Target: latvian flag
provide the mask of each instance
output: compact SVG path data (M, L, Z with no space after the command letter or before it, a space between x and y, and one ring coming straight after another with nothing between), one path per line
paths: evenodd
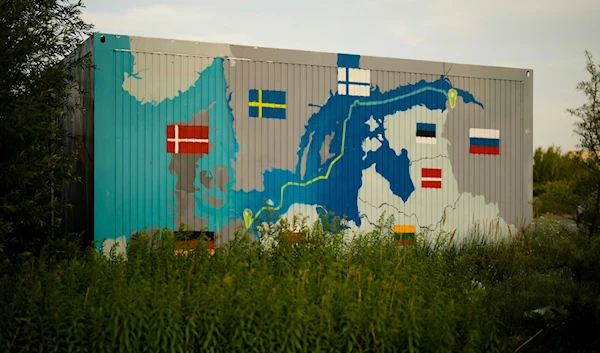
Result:
M416 142L423 144L436 144L436 124L430 123L417 123L416 130Z
M209 150L209 142L208 138L209 134L209 130L208 126L182 125L167 125L167 152L175 154L207 154Z
M394 240L400 245L412 245L415 243L415 239L416 227L411 225L394 225Z
M422 168L422 188L442 188L442 169L430 168Z
M473 154L500 155L500 131L495 129L487 129L471 128L469 136L470 136L470 153Z

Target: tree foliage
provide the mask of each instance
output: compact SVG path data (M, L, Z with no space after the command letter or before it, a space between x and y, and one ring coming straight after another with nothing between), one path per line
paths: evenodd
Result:
M74 81L73 68L90 65L89 58L67 59L90 31L91 27L80 18L82 3L58 0L0 0L0 132L0 239L7 252L35 251L60 227L61 219L57 211L67 205L60 200L60 190L64 183L73 179L71 169L75 156L65 148L67 136L62 126Z
M585 150L600 152L600 63L595 63L592 54L586 50L585 54L586 58L586 70L591 76L588 81L582 81L578 83L576 89L584 94L587 102L575 109L567 109L568 113L579 119L575 124L575 131L580 137L580 141L579 146ZM591 165L600 166L600 153L590 153L587 160ZM598 176L600 180L600 172Z
M560 147L554 146L550 146L544 151L541 146L536 149L534 154L533 177L533 183L543 183L564 180L570 177L570 168L571 164L567 154L563 153Z
M576 89L584 94L587 102L575 109L567 109L568 113L577 118L574 131L580 138L579 146L588 154L585 158L578 158L582 165L586 167L590 173L590 183L595 189L595 194L589 208L588 213L591 215L589 225L589 238L595 232L599 220L600 206L600 63L595 63L591 52L585 51L586 63L586 71L591 75L588 81L580 81L577 85Z
M560 147L550 146L545 150L540 147L537 148L534 154L533 176L534 212L536 216L547 213L563 215L577 216L577 209L584 196L588 194L590 189L587 185L589 182L589 173L587 169L581 166L576 157L572 156L567 153L563 153Z

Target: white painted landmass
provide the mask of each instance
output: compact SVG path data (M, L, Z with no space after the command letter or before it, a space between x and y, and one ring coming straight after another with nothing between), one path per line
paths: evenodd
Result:
M215 57L234 57L228 44L204 44L180 41L156 41L132 37L130 41L130 48L134 59L133 72L130 76L126 72L122 88L142 103L158 104L166 99L171 99L188 90L193 86L200 76L201 72L211 65ZM231 59L232 64L236 61Z
M115 247L114 250L116 255L126 255L127 240L125 236L122 236L115 239L109 238L105 239L102 245L102 249L105 256L108 257L110 256L110 252L113 246Z
M379 125L373 118L373 116L371 116L369 120L365 122L370 128L370 132L376 131L375 130L376 128L380 126Z
M502 235L508 234L508 225L499 216L499 210L497 204L486 204L484 196L474 196L469 193L459 193L457 181L453 173L448 152L449 141L438 135L438 144L416 144L416 122L436 123L440 131L448 114L437 110L433 111L421 106L416 106L409 110L386 116L384 120L385 135L390 147L399 155L402 149L406 148L411 161L410 174L415 190L406 203L392 192L388 181L376 171L375 164L362 172L362 185L359 191L359 213L363 216L360 231L370 231L384 211L386 218L393 215L395 219L395 224L416 226L417 232L431 230L431 236L437 236L441 230L450 233L456 230L455 241L465 237L476 228L485 229L485 234L489 233L491 224L494 231ZM442 189L421 188L421 168L442 168Z
M286 219L292 227L291 231L299 231L301 224L302 220L306 217L306 226L311 227L315 221L319 220L319 216L317 210L317 205L294 203L281 217L282 219ZM296 217L296 224L294 224L294 217Z
M295 203L283 214L281 215L280 220L286 219L290 226L290 231L299 231L303 221L306 217L306 226L310 229L319 218L317 210L320 206L319 205ZM341 220L343 221L341 222L349 228L344 234L344 238L346 241L350 241L359 228L354 221ZM262 230L267 230L269 226L265 223L262 223L257 227ZM294 216L296 219L294 224Z

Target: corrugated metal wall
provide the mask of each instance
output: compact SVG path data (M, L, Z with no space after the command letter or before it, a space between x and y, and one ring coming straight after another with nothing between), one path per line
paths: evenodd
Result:
M78 158L72 170L73 174L80 178L80 182L72 182L64 188L62 198L68 200L73 206L72 210L67 210L64 215L68 229L77 232L86 231L85 236L90 243L93 239L93 223L94 215L93 208L94 204L93 163L94 152L93 148L94 136L94 72L79 67L75 72L76 84L72 91L72 98L66 111L65 127L68 134L72 135L75 139L67 139L67 149L71 151L78 151ZM79 58L89 55L93 55L93 39L91 38L84 42L74 55ZM80 109L74 109L77 105Z
M271 214L289 218L299 212L314 221L328 213L347 217L350 230L372 230L381 215L394 216L398 229L458 231L457 238L466 235L475 223L504 231L531 219L532 81L531 71L378 58L353 55L291 51L130 37L97 35L95 39L96 76L95 83L95 206L95 238L117 238L143 228L172 227L184 223L195 229L221 233L227 241L237 227L253 229Z

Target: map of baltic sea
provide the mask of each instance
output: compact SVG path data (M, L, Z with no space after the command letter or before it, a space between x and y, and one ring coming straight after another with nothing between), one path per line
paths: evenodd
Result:
M498 204L459 185L453 165L452 143L461 143L466 158L497 158L501 155L499 130L485 120L485 104L467 88L456 85L449 76L414 75L398 80L390 79L388 73L365 68L359 55L338 54L336 62L313 66L237 60L229 46L221 45L212 57L165 56L159 61L135 50L116 54L117 69L122 71L115 94L124 108L115 118L124 120L122 134L124 143L119 147L124 168L116 173L136 181L148 167L160 187L160 194L138 209L124 210L116 226L123 234L135 231L149 213L156 223L176 228L181 223L217 233L233 227L257 228L271 214L290 219L299 213L314 221L327 214L346 217L348 230L371 231L382 214L393 216L398 227L413 227L418 231L469 231L475 219L503 229L509 226L502 217ZM478 123L465 131L465 142L447 140L445 133L465 113ZM142 198L152 187L133 184L124 195L128 202ZM135 46L135 42L122 37L114 46Z

